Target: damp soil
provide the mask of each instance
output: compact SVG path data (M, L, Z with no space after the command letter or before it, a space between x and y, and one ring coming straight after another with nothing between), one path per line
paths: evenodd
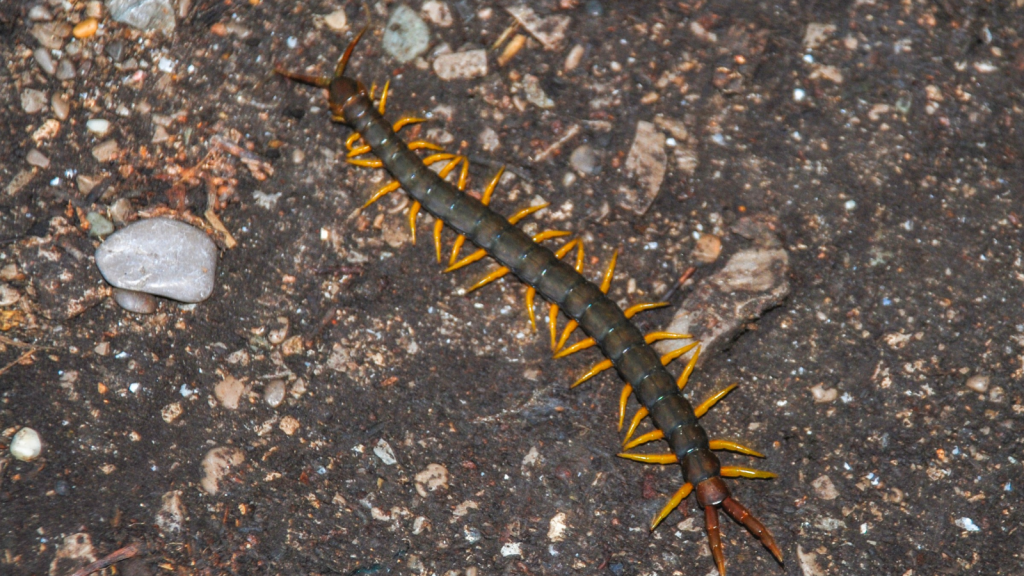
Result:
M747 242L729 228L746 215L769 219L789 255L791 294L704 362L690 387L697 400L733 381L741 386L702 419L711 436L736 439L766 453L763 460L724 454L723 460L778 472L774 481L730 480L735 494L772 530L787 557L781 566L740 526L723 521L730 574L1024 574L1021 498L1024 358L1022 100L1024 7L1018 2L652 2L640 4L571 1L536 3L537 15L572 19L562 44L549 51L532 38L502 67L494 50L484 77L442 82L424 59L401 65L381 50L381 33L392 5L196 1L173 35L141 34L106 19L99 45L121 40L129 56L151 63L142 73L120 70L99 48L90 69L63 83L38 71L25 3L0 7L4 70L0 181L0 267L15 264L3 282L21 297L6 308L2 358L0 380L0 445L23 425L39 430L45 444L41 459L0 466L0 574L68 573L55 559L68 536L86 534L97 557L140 541L148 550L117 571L135 574L713 574L700 508L691 499L652 533L648 522L681 483L678 469L620 460L616 412L621 380L607 373L574 390L567 385L599 357L594 352L552 361L546 335L531 331L523 306L524 287L508 278L466 297L458 293L489 265L443 275L422 216L415 246L406 229L406 203L395 193L360 214L357 209L386 176L344 164L346 128L330 122L321 91L272 76L273 65L327 72L357 28L371 26L349 68L367 85L391 81L389 115L430 115L410 136L450 139L445 147L473 155L470 188L479 191L501 163L515 169L496 192L493 207L507 214L539 197L552 204L529 225L569 230L586 240L587 271L594 278L615 248L622 250L611 296L626 304L660 299L691 265L697 271L668 298L675 306ZM163 302L154 316L133 316L103 297L84 216L127 198L134 217L164 213L204 218L210 181L221 196L213 208L238 245L222 250L213 297L193 306ZM624 167L639 123L659 117L681 122L688 136L667 146L666 175L651 206L639 211L620 208L621 190L639 186ZM490 47L514 21L499 3L449 1L452 26L430 23L431 42L458 50ZM26 114L18 97L25 88L70 94L71 112L57 137L39 144L30 138L49 114ZM202 489L203 458L218 445L238 448L245 460L221 478L216 495ZM83 127L94 116L112 120L121 155L102 164L89 153L99 140ZM209 154L216 134L225 135L274 169L263 181L230 153ZM691 254L701 234L719 235L724 249L716 262L697 262ZM246 383L238 409L224 409L213 391L227 377ZM583 144L597 151L601 171L578 175L569 154ZM36 146L51 160L26 185L10 191ZM545 110L526 100L521 82L531 74L554 105ZM75 175L103 173L102 194L82 194ZM262 399L271 380L284 380L288 393L276 409ZM672 308L638 316L645 331L668 325ZM321 17L342 7L349 29L334 32ZM541 161L534 160L575 125L580 131ZM40 254L54 254L73 274L39 264ZM579 67L566 72L565 60L576 45L584 51ZM180 526L166 509L168 497L181 501ZM170 138L154 144L155 115ZM161 55L176 63L172 74L156 68Z

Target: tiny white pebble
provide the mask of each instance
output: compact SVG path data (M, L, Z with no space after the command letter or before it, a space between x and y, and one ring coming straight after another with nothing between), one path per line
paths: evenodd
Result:
M802 59L807 63L813 63L814 59L813 55L809 54L805 54Z
M42 446L41 439L38 433L33 428L24 427L17 432L12 439L10 446L10 453L17 459L23 461L30 461L34 460L41 454Z
M806 98L806 91L800 88L796 88L793 92L793 97L795 101L800 102Z
M172 73L175 68L177 63L173 60L169 58L165 57L161 57L158 63L158 69L163 72L168 73Z
M111 124L108 120L102 119L91 119L86 122L86 126L89 131L101 137L106 135L111 130Z
M139 390L141 386L140 383L131 383L130 385L129 383L129 388L130 392L135 393Z
M849 200L845 202L844 206L847 211L851 211L855 209L857 205L856 201L852 200Z

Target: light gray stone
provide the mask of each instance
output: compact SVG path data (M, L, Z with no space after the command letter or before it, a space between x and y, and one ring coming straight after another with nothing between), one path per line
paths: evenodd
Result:
M488 70L487 63L486 50L480 49L461 52L443 54L436 57L433 64L433 68L439 79L447 81L461 79L468 79L485 76Z
M33 428L23 427L13 437L10 444L10 453L17 459L23 461L32 461L40 456L42 449L42 443L39 434Z
M274 408L280 406L284 399L286 391L286 386L284 380L280 379L273 379L268 382L264 389L264 398L267 404Z
M107 8L111 17L117 21L145 31L157 30L168 34L174 31L176 24L173 5L170 0L107 0Z
M387 23L382 42L383 50L402 63L408 62L424 53L429 46L430 31L426 24L415 11L403 4L395 7Z
M217 247L204 232L181 222L164 218L155 218L136 222L109 237L96 251L96 263L105 279L116 288L144 292L185 302L199 302L209 297L213 290L217 259Z
M34 59L43 71L49 75L53 75L56 69L56 67L49 50L42 48L38 48L33 51Z
M46 106L47 98L46 93L39 90L31 89L25 89L21 94L21 104L24 111L29 114L35 114L43 110Z

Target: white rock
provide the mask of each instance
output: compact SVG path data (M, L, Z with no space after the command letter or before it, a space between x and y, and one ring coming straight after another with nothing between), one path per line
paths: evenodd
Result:
M102 137L109 133L111 128L111 124L108 120L102 119L91 119L86 122L86 126L89 131L100 137Z
M21 92L21 104L23 111L29 114L34 114L40 112L45 108L47 99L46 93L38 90L28 88Z
M380 439L373 450L374 454L386 465L392 465L397 464L397 460L391 446L384 439Z
M33 428L23 427L13 437L10 446L10 452L12 456L19 460L28 462L37 459L42 452L42 443L39 435Z
M442 27L450 27L453 23L453 18L450 9L446 3L438 0L428 0L421 6L421 11L426 19L432 23Z
M203 490L212 495L217 494L219 490L219 482L230 469L243 463L245 459L241 450L228 446L222 446L211 449L202 460L203 477L200 483Z
M487 75L488 72L486 50L480 49L439 55L434 61L433 68L438 77L442 80L468 79Z
M324 23L331 29L338 32L344 31L347 27L347 17L345 11L341 9L332 12L324 17Z
M217 259L217 247L205 233L187 224L164 218L155 218L136 222L110 236L96 251L96 263L105 279L115 287L162 296L185 302L201 302L213 292Z

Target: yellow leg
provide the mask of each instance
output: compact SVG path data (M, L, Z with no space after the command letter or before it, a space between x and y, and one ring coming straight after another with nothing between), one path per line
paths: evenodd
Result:
M698 341L684 346L674 351L670 352L666 354L661 357L661 361L663 365L666 365L675 359L683 355L699 345Z
M383 167L382 161L378 159L350 159L346 160L349 164L361 167L370 168L379 168Z
M770 472L751 468L735 466L722 466L720 472L721 477L739 477L751 479L767 479L776 478L777 474Z
M412 124L425 122L426 119L417 117L407 116L408 117L403 117L396 121L393 125L393 130L397 132L406 126Z
M698 418L702 417L705 413L719 401L738 386L738 384L733 384L715 393L701 404L695 408L694 413Z
M660 302L658 303L643 303L634 305L628 308L624 311L624 315L629 318L640 312L667 306L671 303L665 302Z
M420 140L417 140L409 142L408 147L411 150L415 150L426 149L436 151L442 151L443 147L428 141Z
M647 407L641 407L636 412L628 428L624 438L623 443L629 442L642 420L647 417L649 413Z
M695 349L694 353L681 374L677 381L677 387L681 392L688 382L688 380L693 371L701 352L701 347L699 346Z
M356 141L358 141L362 136L358 133L353 133L346 139L345 144L348 150L353 150L354 145Z
M555 359L563 358L564 357L596 345L596 341L592 338L587 338L579 341L572 345L557 352L553 357Z
M500 178L504 171L504 167L502 167L489 183L481 199L481 203L488 206L493 193ZM459 235L456 239L451 252L449 266L455 263L466 239L463 235ZM463 163L463 169L459 179L459 189L464 191L468 174L468 162Z
M670 464L677 463L678 460L675 454L668 453L662 454L646 454L620 453L616 456L644 463L663 464Z
M371 152L371 147L368 145L363 145L358 147L352 148L351 147L346 157L350 158Z
M620 395L619 410L619 414L618 431L622 429L624 421L624 417L628 400L632 393L632 386L627 383L624 386Z
M677 507L689 496L693 488L692 484L686 483L671 497L667 503L654 518L649 529L652 531Z
M453 266L456 262L459 254L463 246L465 241L465 237L461 234L457 236L453 245L449 262L449 266Z
M574 330L578 327L578 323L574 320L570 320L567 324L563 331L561 336L558 340L555 350L556 352L562 349L565 345L568 339Z
M500 267L489 274L472 286L465 290L467 294L476 290L508 274L510 268L504 267Z
M616 249L613 254L604 274L600 287L601 293L607 293L610 287L610 284L612 280L617 260L618 250Z
M361 209L365 209L384 196L400 188L401 184L397 181L394 181L387 184L375 192L367 202L363 205Z
M461 191L465 190L468 178L468 173L469 167L468 158L465 158L463 165L457 184L458 189Z
M505 170L502 166L491 180L485 190L480 201L485 205L489 205L493 193Z
M525 300L526 306L532 329L535 331L537 330L536 325L534 305L534 301L536 293L536 289L532 287L527 288Z
M511 224L515 224L527 216L543 209L549 206L549 203L544 203L542 204L528 207L520 210L508 218L508 220Z
M456 157L456 154L446 153L439 153L430 155L423 159L423 164L429 166L439 161L452 159Z
M670 333L672 332L655 331L657 332L652 332L645 335L645 341L649 344L657 341L669 339L691 339L692 335L688 334Z
M572 385L573 388L588 380L599 373L612 367L613 365L611 360L605 360L600 362L595 365L585 374Z
M623 450L628 450L648 442L659 440L664 438L664 433L660 429L656 429L639 436L631 441L624 443Z
M389 79L384 86L378 108L380 115L385 115L386 104L388 93L390 81Z
M438 263L441 263L442 253L442 233L444 224L442 220L438 219L435 221L433 235L437 256Z
M549 328L552 352L554 352L556 343L557 333L557 317L559 310L559 306L556 304L551 304L549 310Z
M709 445L712 450L726 450L764 459L764 454L742 445L731 441L719 439L714 439L709 441Z
M416 240L416 219L421 207L420 202L414 201L409 211L408 220L410 228L411 238L411 243L415 246Z
M482 249L478 249L468 256L463 258L454 264L451 265L443 271L446 273L459 269L482 259L487 256L486 250Z

